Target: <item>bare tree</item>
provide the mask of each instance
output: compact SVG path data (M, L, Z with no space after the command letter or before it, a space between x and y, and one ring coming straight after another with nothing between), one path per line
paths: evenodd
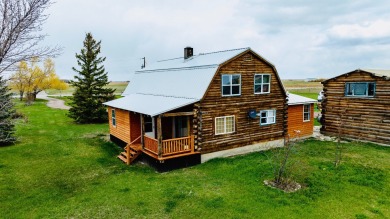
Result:
M61 52L61 48L57 47L50 47L46 46L40 47L38 45L45 37L46 35L40 33L43 24L49 16L43 12L52 4L50 0L1 0L0 5L0 75L6 71L14 70L15 64L21 61L26 61L34 57L46 58L47 57L53 57L57 55Z

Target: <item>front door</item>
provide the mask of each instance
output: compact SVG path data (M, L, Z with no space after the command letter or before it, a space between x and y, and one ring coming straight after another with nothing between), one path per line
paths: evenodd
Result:
M152 138L156 138L155 133L154 121L154 117L146 116L144 116L145 130L145 134L150 137Z
M189 136L189 117L187 116L179 116L177 117L173 117L173 123L174 125L173 130L174 138L178 138L185 137Z

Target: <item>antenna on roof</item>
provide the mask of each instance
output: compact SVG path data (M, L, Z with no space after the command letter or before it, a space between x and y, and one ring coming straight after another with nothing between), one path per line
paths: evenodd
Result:
M143 64L141 65L141 69L145 68L146 66L146 58L144 57L140 59L143 59Z

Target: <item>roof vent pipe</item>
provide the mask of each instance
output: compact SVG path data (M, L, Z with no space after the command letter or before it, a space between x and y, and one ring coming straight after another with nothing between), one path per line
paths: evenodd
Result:
M193 48L191 47L187 47L185 48L184 49L184 59L187 59L193 56Z

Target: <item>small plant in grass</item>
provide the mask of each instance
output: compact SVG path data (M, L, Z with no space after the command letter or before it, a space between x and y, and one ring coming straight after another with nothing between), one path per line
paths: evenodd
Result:
M273 168L274 174L274 179L270 180L265 180L264 183L269 186L280 189L286 192L294 192L300 189L301 185L295 181L295 175L298 171L298 164L292 157L297 150L296 146L299 141L300 130L294 130L295 134L295 138L291 140L289 134L286 140L284 147L273 154L272 162L274 166Z
M346 113L346 110L344 110L341 114L339 118L338 119L338 128L337 139L335 151L335 155L334 166L337 167L340 165L342 157L342 152L343 148L341 142L342 133L344 124L344 122L343 118Z

